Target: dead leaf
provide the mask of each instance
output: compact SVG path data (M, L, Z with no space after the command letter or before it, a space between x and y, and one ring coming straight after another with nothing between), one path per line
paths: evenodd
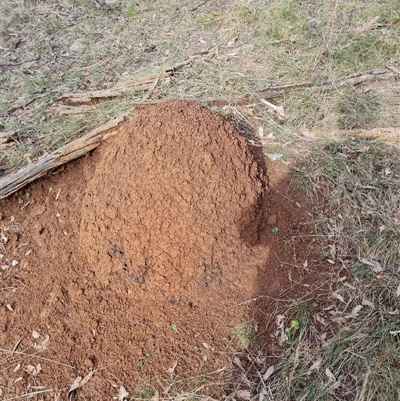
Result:
M355 289L356 291L356 287L352 285L348 284L350 283L345 282L344 285L345 286L350 289L354 291Z
M263 376L263 380L266 381L271 377L275 370L275 369L274 365L273 365L269 367Z
M345 301L343 297L344 296L342 296L339 294L335 292L332 292L332 295L341 302L344 303L345 303Z
M334 390L338 389L341 385L341 381L340 380L336 381L336 382L332 384L331 389Z
M285 316L283 315L277 315L275 320L276 326L275 332L274 333L277 338L282 342L285 342L288 338L285 332L284 328Z
M399 297L400 297L400 284L397 288L396 292L396 296Z
M346 323L346 319L342 317L333 317L335 318L331 318L331 322L332 321L336 323L341 324Z
M47 349L47 345L50 339L49 335L47 333L44 339L41 344L36 344L36 343L33 345L34 349L39 350L45 350Z
M336 379L334 375L329 368L326 368L325 371L326 376L330 379L334 381L336 381Z
M310 375L313 371L317 370L317 372L320 368L322 364L322 358L319 356L318 358L312 365L309 369L307 374Z
M77 387L78 389L81 381L82 381L82 377L81 376L77 376L70 388L68 392L68 398L70 394L71 393L77 389Z
M375 260L370 261L366 259L358 257L359 261L364 264L370 266L375 274L378 274L383 271L383 269L378 261L373 261Z
M40 364L39 363L36 367L32 365L27 365L25 370L33 376L37 376L40 372L42 369Z
M178 363L178 361L176 361L171 368L167 369L166 372L167 373L171 375L171 379L173 377L175 370L176 367Z
M284 107L282 106L277 106L269 102L262 98L258 99L272 111L275 113L279 121L284 121L286 117L285 116Z
M19 263L19 261L17 260L13 260L12 263L12 267L16 267Z
M323 333L320 335L316 334L317 341L318 340L319 340L323 346L327 345L326 339L327 335L327 333Z
M285 317L284 315L277 315L276 318L275 322L276 326L280 328L283 327L284 323Z
M17 372L21 366L21 365L19 362L13 370L15 372Z
M124 401L127 397L128 399L129 394L124 387L125 386L120 386L118 393L118 401Z
M326 321L323 317L318 314L316 314L315 317L317 321L324 325L327 325Z
M248 401L250 400L251 396L250 392L247 390L238 390L236 393L236 394L238 397L239 398Z
M12 350L12 354L14 354L18 348L22 340L22 338L18 340L15 344Z
M95 372L91 371L81 380L79 387L81 387L88 382L93 375L94 373Z
M373 310L375 307L375 305L371 302L364 298L362 300L362 305L364 306L368 306L372 308Z
M362 305L358 305L356 306L355 306L350 314L345 314L345 318L347 319L354 318L358 317L359 313L362 308Z
M8 238L4 235L3 231L0 231L0 243L4 244L3 245L7 243L8 242Z
M278 154L266 154L266 155L269 159L273 161L277 161L281 160L281 159L283 155L284 154L280 154L276 153Z
M259 394L259 401L263 401L267 398L265 397L268 393L267 390L264 388L262 388Z
M36 339L40 338L40 335L37 331L33 330L32 335L33 338Z
M67 395L68 397L69 398L72 392L81 387L88 382L95 372L91 371L83 378L80 376L77 377L71 386L69 390Z
M159 401L159 393L156 389L155 392L153 396L150 400L151 401Z
M233 363L237 365L241 370L245 372L245 371L242 365L240 360L238 359L240 358L234 357L233 359Z

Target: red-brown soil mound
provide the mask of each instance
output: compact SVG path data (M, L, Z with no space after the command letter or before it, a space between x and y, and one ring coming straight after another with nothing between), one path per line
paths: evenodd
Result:
M265 259L255 259L256 251L252 245L258 242L263 216L262 199L265 188L263 173L255 161L244 139L221 117L194 103L177 101L138 109L132 122L126 125L123 131L106 149L87 188L82 211L81 250L88 258L90 267L103 282L112 284L116 280L125 280L128 292L140 306L144 299L148 308L150 301L159 306L178 300L183 308L194 308L191 314L208 313L211 302L214 311L219 313L224 305L241 296L248 296L257 272L257 263L264 263ZM165 312L159 311L158 324L165 325L161 319ZM221 294L221 284L225 290Z
M309 246L309 216L294 194L288 192L288 173L284 164L256 159L244 139L221 117L194 103L184 102L168 102L135 110L133 121L125 124L119 135L92 154L63 168L23 190L1 205L0 222L1 301L0 316L0 386L7 399L40 390L42 399L67 399L67 392L76 377L95 372L88 382L77 390L77 398L99 400L116 398L121 384L133 395L144 379L168 396L180 391L178 378L187 378L187 385L197 386L199 377L207 382L209 374L217 370L223 375L230 370L233 354L238 347L231 330L241 320L255 317L265 338L269 339L274 327L267 326L280 295L290 300L316 290L320 284L313 270L320 269L320 257ZM266 182L264 162L268 165L269 189ZM217 384L227 376L218 376ZM276 344L276 338L266 344Z

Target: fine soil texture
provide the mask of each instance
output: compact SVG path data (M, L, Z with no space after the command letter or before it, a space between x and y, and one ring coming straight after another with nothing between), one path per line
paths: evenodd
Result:
M131 398L150 386L166 393L179 392L179 385L196 387L199 376L207 387L207 376L212 374L227 375L231 368L233 355L239 348L233 329L244 320L255 319L263 339L262 353L272 357L278 346L274 333L273 312L281 306L279 299L317 298L325 265L312 238L312 215L305 200L289 190L289 168L282 163L267 160L240 135L231 124L218 115L195 103L174 101L134 109L132 121L126 122L117 136L107 141L95 152L50 174L1 204L1 277L0 340L2 352L1 386L5 398L37 392L42 399L102 399L123 398L125 389ZM69 391L77 376L86 377L79 388Z

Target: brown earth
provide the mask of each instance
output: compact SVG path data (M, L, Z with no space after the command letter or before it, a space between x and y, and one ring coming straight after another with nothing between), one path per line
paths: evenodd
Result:
M185 379L185 386L195 386L199 377L206 377L217 371L223 376L231 367L232 356L238 348L232 329L243 319L256 318L260 332L267 334L263 352L272 355L276 347L271 320L280 298L293 299L304 297L317 300L322 278L318 273L326 270L311 237L312 217L304 200L289 190L290 171L283 163L269 161L260 156L230 124L218 115L194 103L176 101L137 109L132 122L126 123L119 135L88 156L57 171L20 192L1 204L0 240L5 244L2 252L0 328L1 358L0 383L5 399L25 393L54 389L40 395L41 399L66 399L68 390L76 377L95 372L88 382L76 391L76 396L95 400L116 398L121 384L133 395L145 382L165 393L179 390L179 380ZM41 372L32 371L40 363Z

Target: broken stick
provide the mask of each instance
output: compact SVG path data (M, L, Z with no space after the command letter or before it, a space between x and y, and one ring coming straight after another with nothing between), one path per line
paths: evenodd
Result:
M85 135L65 145L56 151L43 155L35 162L26 166L15 172L8 175L0 180L0 199L4 199L35 180L45 175L48 171L80 157L99 146L102 140L114 135L119 131L119 126L125 119L128 114L121 114L108 122L92 130Z

